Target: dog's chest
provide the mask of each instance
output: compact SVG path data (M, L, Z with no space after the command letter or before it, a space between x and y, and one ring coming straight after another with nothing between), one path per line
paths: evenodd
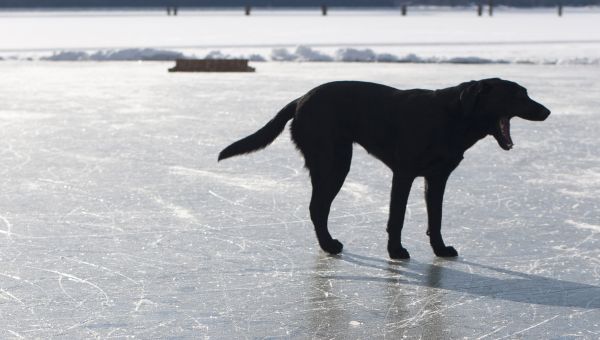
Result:
M443 145L442 146L432 147L415 159L415 164L417 176L427 176L442 173L448 173L454 170L459 165L463 158L463 153L454 151L449 146Z

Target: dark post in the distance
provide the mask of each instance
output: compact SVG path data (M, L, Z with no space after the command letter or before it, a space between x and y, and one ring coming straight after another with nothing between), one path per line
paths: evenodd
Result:
M173 15L176 16L177 16L178 11L178 7L176 6L174 7L173 8Z
M558 16L561 17L563 13L563 7L562 3L559 3L558 6Z
M251 11L251 6L247 5L245 7L245 15L248 16L250 15Z
M328 11L327 5L323 5L325 4L321 5L321 11L323 16L326 16L327 15L327 11Z
M406 16L407 12L407 5L403 4L401 7L401 14L402 16Z
M477 12L478 16L482 16L483 8L483 6L480 2L477 6Z
M493 0L489 0L488 4L489 8L489 16L493 16L493 7L494 5Z

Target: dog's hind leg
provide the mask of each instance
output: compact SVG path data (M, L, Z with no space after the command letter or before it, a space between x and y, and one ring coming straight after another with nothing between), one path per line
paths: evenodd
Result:
M310 172L311 180L313 188L310 205L310 216L315 228L316 235L320 246L323 250L331 254L337 254L341 252L343 247L342 243L332 237L329 232L327 223L331 205L335 197L341 188L346 177L349 171L352 155L352 143L343 143L330 148L324 147L319 149L317 155L312 154L308 155L305 154L307 166Z
M397 259L408 259L410 256L407 250L401 245L401 234L403 226L407 202L414 177L406 176L400 174L394 173L393 178L390 205L390 210L387 230L388 234L388 245L387 247L390 258Z
M457 251L453 247L445 245L441 233L442 210L444 190L449 175L436 175L434 176L429 176L425 178L425 196L427 208L428 220L428 229L427 233L429 236L431 245L435 254L441 257L454 257L458 255Z

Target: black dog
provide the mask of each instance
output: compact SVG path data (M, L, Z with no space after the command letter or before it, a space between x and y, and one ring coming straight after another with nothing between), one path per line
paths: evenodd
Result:
M455 249L444 244L441 233L442 203L446 182L450 174L462 160L464 152L478 141L488 135L493 135L502 149L512 149L509 120L515 116L534 121L543 121L551 114L548 109L528 97L526 89L516 83L495 78L463 83L457 86L434 91L421 89L403 90L372 83L348 81L328 83L317 87L285 106L276 116L257 132L230 145L219 154L219 160L258 150L267 146L280 134L289 120L293 119L291 130L292 138L305 159L306 166L310 172L313 190L310 205L310 216L315 228L319 244L324 251L334 254L341 252L343 245L329 234L327 223L331 204L341 187L350 168L353 143L358 143L393 170L393 179L388 227L388 251L391 258L400 259L409 258L409 254L400 242L407 200L413 180L422 175L425 179L425 194L428 216L428 233L434 253L438 256L453 257L458 255Z

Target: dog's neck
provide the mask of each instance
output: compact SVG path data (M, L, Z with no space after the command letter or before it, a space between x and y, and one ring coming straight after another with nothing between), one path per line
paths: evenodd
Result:
M460 101L460 94L462 89L454 87L449 88L436 91L439 96L447 97L447 101L446 111L448 115L448 122L449 129L448 134L450 143L449 147L452 153L457 153L461 155L468 149L480 140L486 137L488 134L478 120L472 118L478 114L474 112L467 116L463 111L463 107Z

